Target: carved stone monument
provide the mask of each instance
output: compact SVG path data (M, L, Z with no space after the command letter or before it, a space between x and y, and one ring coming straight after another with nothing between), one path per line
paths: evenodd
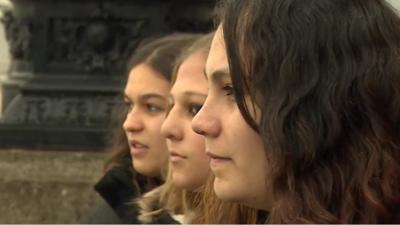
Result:
M12 0L13 10L4 13L2 20L4 25L12 59L7 79L1 83L1 91L0 148L24 148L97 150L104 147L110 120L118 102L116 98L121 91L125 75L124 71L127 58L141 40L149 36L177 32L211 32L212 26L214 0L179 1L169 0L57 0Z

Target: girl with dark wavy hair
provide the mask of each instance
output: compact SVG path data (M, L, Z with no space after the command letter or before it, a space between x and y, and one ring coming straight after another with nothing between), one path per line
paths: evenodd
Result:
M209 82L209 93L204 105L192 122L193 129L206 137L206 148L211 160L211 169L215 175L214 190L221 199L237 201L269 212L266 222L277 223L399 223L400 193L400 19L385 0L231 0L223 3L221 9L221 22L214 37L207 62L205 72Z

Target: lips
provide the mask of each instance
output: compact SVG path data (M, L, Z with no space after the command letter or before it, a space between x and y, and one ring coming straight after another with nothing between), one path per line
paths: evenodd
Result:
M130 140L129 143L131 154L136 157L138 157L146 153L149 147L141 142L140 142L136 140Z
M187 157L184 156L174 151L170 151L170 162L174 163L178 162L187 158Z
M132 140L131 142L130 140L130 145L137 148L148 148L148 146L143 144L142 143L138 141Z
M212 153L208 151L206 153L211 159L224 160L231 160L231 158L227 157L225 157Z
M211 151L206 151L207 154L210 158L210 167L215 173L215 171L220 169L225 165L230 162L232 162L232 159L228 157L221 156L214 153L209 152Z

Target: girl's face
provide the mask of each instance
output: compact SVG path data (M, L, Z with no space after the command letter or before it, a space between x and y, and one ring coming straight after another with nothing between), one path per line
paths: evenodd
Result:
M125 89L125 101L129 108L129 111L123 125L128 141L133 161L133 167L139 173L148 176L157 177L161 177L161 172L166 165L168 154L165 138L161 134L161 125L165 118L167 112L168 102L168 97L170 86L169 82L159 73L146 64L143 63L136 66L131 70Z
M171 108L167 117L162 126L162 132L167 139L168 148L173 182L176 186L189 190L195 190L204 184L209 174L209 159L205 152L205 148L204 137L195 133L190 126L193 118L201 108L207 96L207 81L204 75L205 58L203 54L199 53L194 53L187 58L181 65L177 73L177 77L170 93L170 103Z
M226 200L231 200L243 203L256 208L265 209L269 208L270 198L267 192L267 186L266 182L267 172L267 161L261 137L246 123L239 109L234 96L222 30L220 26L214 37L206 64L205 74L208 80L209 89L208 96L202 108L193 120L192 125L194 130L205 137L206 143L206 151L210 158L210 167L215 176L214 189L219 198Z

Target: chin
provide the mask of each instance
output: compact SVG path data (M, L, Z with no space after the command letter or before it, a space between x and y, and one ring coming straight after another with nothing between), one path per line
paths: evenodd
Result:
M143 165L139 162L134 162L133 165L134 170L138 173L142 175L150 177L157 176L159 176L158 175L155 169L147 167L146 165Z
M243 199L239 196L241 196L240 190L236 189L238 188L238 185L235 185L228 182L227 181L216 178L214 181L214 186L213 184L215 194L221 199L225 201L236 202L242 202Z
M139 166L134 166L134 170L138 173L145 176L150 176L150 172L147 170L145 169L147 168L143 168Z
M194 184L189 180L184 178L191 177L189 174L189 176L179 175L174 174L172 180L173 184L177 187L181 189L184 189L190 191L195 190L197 187L198 186Z

